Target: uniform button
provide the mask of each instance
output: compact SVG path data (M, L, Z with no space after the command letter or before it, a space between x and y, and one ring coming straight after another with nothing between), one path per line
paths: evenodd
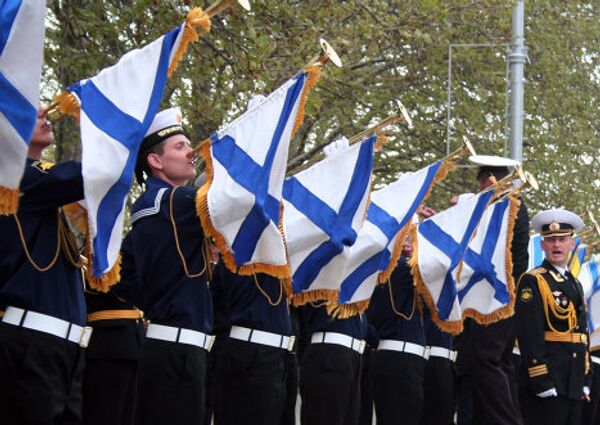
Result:
M573 358L576 358L577 357L577 353L574 352L573 354Z
M578 324L575 328L575 329L579 329L580 326Z

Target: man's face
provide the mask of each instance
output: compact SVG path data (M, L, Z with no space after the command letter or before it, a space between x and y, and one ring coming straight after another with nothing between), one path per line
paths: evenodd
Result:
M557 265L564 268L567 265L569 254L574 247L574 239L570 236L549 236L543 238L541 243L543 251L545 252L546 257L553 265Z
M30 139L30 146L36 146L44 148L50 145L54 142L54 135L52 129L52 125L47 118L47 110L41 106L38 108L38 112L34 130Z
M163 154L152 153L148 157L149 163L155 168L163 173L169 180L186 182L195 176L195 166L193 158L189 158L188 154L193 151L190 145L190 141L185 135L177 134L166 139L163 143Z

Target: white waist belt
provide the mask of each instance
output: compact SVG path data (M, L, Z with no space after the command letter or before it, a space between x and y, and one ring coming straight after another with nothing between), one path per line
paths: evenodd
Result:
M598 364L600 364L600 358L599 358L594 355L590 355L590 359L593 363Z
M15 307L9 306L6 310L1 322L53 335L60 338L73 342L84 348L88 346L92 331L91 327L83 327L52 316L36 312Z
M292 351L295 343L295 336L287 336L265 331L258 330L239 326L232 326L229 336L234 339L265 345L272 347L285 349L288 351Z
M428 346L429 353L428 351L428 357L438 357L447 359L455 363L457 356L457 351L451 350L444 347L434 346Z
M377 351L386 350L409 353L420 357L427 358L427 348L421 345L409 342L402 341L389 339L379 340Z
M187 344L199 347L208 351L211 349L214 341L214 336L206 334L202 332L189 329L150 323L147 327L146 337L159 340L177 343Z
M344 334L333 332L317 332L312 335L311 339L311 343L324 343L341 345L352 349L360 354L363 353L366 345L365 341Z
M514 348L513 346L512 353L516 355L521 355L519 347L515 346Z

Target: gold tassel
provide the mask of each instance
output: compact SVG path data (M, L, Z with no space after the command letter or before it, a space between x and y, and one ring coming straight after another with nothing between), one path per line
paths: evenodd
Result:
M20 193L18 189L10 189L4 186L0 186L0 215L16 214L18 209L19 199Z
M377 135L374 147L375 152L379 152L383 148L383 144L387 143L389 139L388 135L384 133L379 133L381 134L377 134Z
M62 207L65 214L69 220L84 236L87 232L88 226L87 215L87 211L79 202L73 202L75 203L68 204Z
M304 70L306 77L306 81L304 85L300 100L298 111L291 136L292 140L304 121L305 106L309 91L318 83L322 71L320 67L315 65L308 65Z
M97 277L93 275L93 259L91 253L87 252L88 263L86 273L89 287L100 292L106 293L113 285L120 281L121 262L122 258L120 253L117 260L112 268L101 276Z
M333 301L337 299L338 295L338 291L331 289L320 289L316 290L298 293L293 294L291 300L292 305L297 307L305 304L311 302L324 301Z
M214 177L214 172L210 150L210 138L201 143L199 149L199 153L206 162L205 172L207 177L206 181L201 188L197 191L196 200L196 211L205 235L211 238L217 246L222 256L224 264L231 272L243 275L251 275L259 273L264 273L280 279L290 278L291 274L288 264L282 265L276 265L260 263L238 266L232 253L224 237L213 227L208 206L208 192L212 184Z
M54 101L58 105L56 106L63 115L68 115L74 117L79 123L80 117L80 106L79 102L74 94L67 92L63 92L58 95L54 97Z
M192 9L187 16L180 43L174 55L168 70L168 77L170 77L185 53L189 44L198 40L199 36L194 27L198 27L205 33L210 32L211 26L210 17L201 8L197 7Z

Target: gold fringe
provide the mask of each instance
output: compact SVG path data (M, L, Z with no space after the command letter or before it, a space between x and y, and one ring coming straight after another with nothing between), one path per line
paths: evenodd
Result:
M307 79L304 85L299 105L298 111L291 136L292 140L304 121L305 109L306 102L309 92L318 82L322 72L322 70L319 66L313 65L308 65L304 70Z
M196 211L205 235L213 240L221 254L225 265L231 272L243 275L251 275L259 273L264 273L280 279L290 278L291 276L288 264L279 266L275 265L260 263L238 266L229 246L223 236L214 227L211 220L208 205L208 192L214 179L214 170L210 153L211 141L208 139L201 143L198 149L199 153L206 162L205 172L207 177L206 181L200 189L198 189L196 197Z
M410 223L401 229L397 235L395 240L391 258L387 268L381 272L378 276L377 283L382 284L389 280L391 276L397 265L399 259L402 253L403 246L404 242L409 235L413 233L413 228L416 228L416 225Z
M198 40L199 36L194 27L198 27L205 33L210 32L211 26L210 16L204 12L200 7L191 9L187 16L180 43L174 55L168 70L168 77L170 77L185 53L189 44Z
M416 228L413 233L413 256L410 261L411 270L417 286L416 287L417 291L432 313L432 319L441 330L454 334L462 333L463 327L463 320L468 317L473 319L480 324L487 325L504 319L510 317L514 314L515 294L515 283L512 275L513 267L512 257L510 252L514 234L514 225L520 204L520 202L515 196L509 196L509 220L507 232L506 259L505 270L509 293L509 304L489 314L483 314L472 309L468 309L463 312L461 320L455 321L444 321L440 319L432 297L424 283L418 267L418 245L416 232Z
M291 298L291 304L294 306L300 306L310 302L322 301L324 300L328 301L332 301L337 300L338 294L338 290L328 289L320 289L316 290L298 293L293 294Z
M395 240L391 258L387 268L378 275L378 283L382 284L389 280L396 267L402 251L402 247L408 235L416 232L412 229L411 224L407 224L404 228L400 230ZM427 199L431 193L435 185L447 178L448 174L456 169L457 164L456 160L445 160L440 166L428 190L423 199L423 201Z
M62 92L53 98L58 108L63 115L68 115L74 117L79 123L80 119L80 106L79 102L74 94L67 92Z
M416 226L411 232L413 239L413 252L409 264L416 287L415 288L416 292L423 300L429 309L431 313L432 320L441 330L455 335L463 331L463 324L462 320L456 321L443 321L440 317L432 297L421 276L418 264L418 251L417 228Z
M19 189L10 189L4 186L0 186L0 215L16 214L18 209L19 199L20 194Z
M375 152L379 152L383 147L383 144L387 143L389 139L388 135L384 133L379 133L381 134L377 134L377 135L374 147Z
M327 314L331 316L336 319L345 319L364 313L368 307L371 299L368 299L348 304L340 304L336 301L328 302L326 307L327 311Z

